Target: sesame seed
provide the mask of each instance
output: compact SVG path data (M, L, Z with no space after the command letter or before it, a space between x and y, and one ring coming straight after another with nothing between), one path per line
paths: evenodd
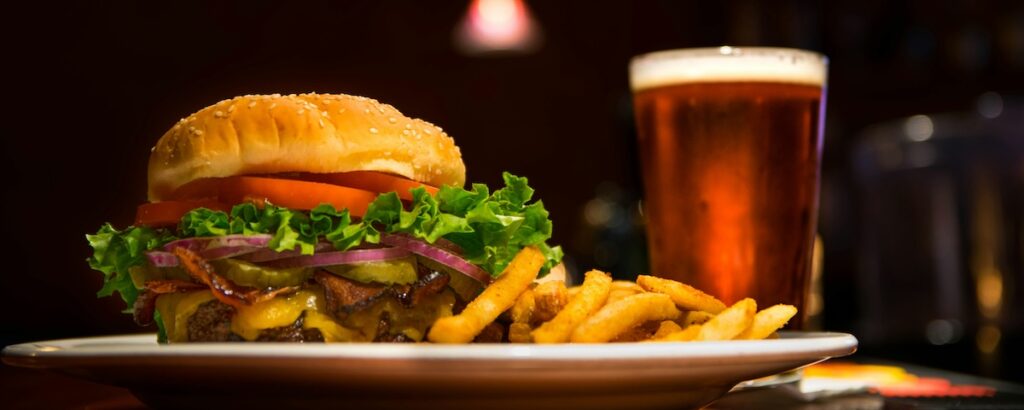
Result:
M410 124L406 124L405 127L407 130L411 130L413 128L411 122Z
M393 124L397 122L397 119L394 117L390 117L389 116L388 121Z
M368 108L364 109L364 113L367 114L371 113L370 112L370 110L371 109Z
M410 131L407 129L405 130L403 130L402 133L404 135L408 135L406 136L410 135Z
M231 105L227 110L228 113L232 113L235 109L235 105Z
M297 112L298 115L301 115L305 113L305 109L301 109L301 107Z
M338 111L339 114L341 114L345 113L346 109L344 108L340 108Z
M203 131L201 130L196 129L195 131L194 129L194 134L197 136L201 136L203 135Z
M275 103L272 103L269 107L270 110L274 109L277 105L276 101Z
M214 112L215 119L216 118L223 118L225 115L223 111L218 110Z
M251 108L255 107L257 103L256 101L252 101L246 106L251 109Z
M369 130L370 133L373 134L377 134L378 132L379 131L375 128L371 127Z

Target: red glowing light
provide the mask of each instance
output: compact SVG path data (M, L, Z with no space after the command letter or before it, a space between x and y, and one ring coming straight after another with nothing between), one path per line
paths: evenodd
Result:
M529 52L535 50L539 43L539 29L525 3L521 0L472 0L466 15L456 31L456 42L461 50L470 54L498 51Z

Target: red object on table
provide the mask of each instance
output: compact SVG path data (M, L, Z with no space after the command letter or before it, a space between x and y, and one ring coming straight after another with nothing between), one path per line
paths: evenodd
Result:
M996 389L988 386L965 384L958 385L951 383L948 379L936 377L920 377L907 371L901 367L886 365L861 364L839 361L832 361L811 366L806 369L804 375L805 379L817 377L862 382L871 386L870 390L886 397L990 397L996 395Z

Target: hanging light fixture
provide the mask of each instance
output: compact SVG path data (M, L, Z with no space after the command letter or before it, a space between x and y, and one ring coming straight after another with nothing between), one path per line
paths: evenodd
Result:
M535 51L541 43L541 31L528 7L522 0L472 0L466 13L456 27L454 34L455 45L458 50L469 55L523 53Z

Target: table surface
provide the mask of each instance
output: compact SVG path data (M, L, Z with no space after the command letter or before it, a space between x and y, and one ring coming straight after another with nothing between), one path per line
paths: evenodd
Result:
M808 402L800 400L786 390L785 386L736 392L726 396L707 407L716 410L761 408L782 409L829 409L833 410L856 409L978 408L995 409L1024 408L1024 386L1016 384L917 366L859 358L857 362L896 365L920 376L945 378L956 384L969 384L989 386L998 390L994 397L974 398L885 398L871 394L857 394ZM128 390L116 387L98 384L49 372L0 365L0 397L4 398L1 407L8 409L38 409L83 408L107 410L145 409L144 405L134 398Z

